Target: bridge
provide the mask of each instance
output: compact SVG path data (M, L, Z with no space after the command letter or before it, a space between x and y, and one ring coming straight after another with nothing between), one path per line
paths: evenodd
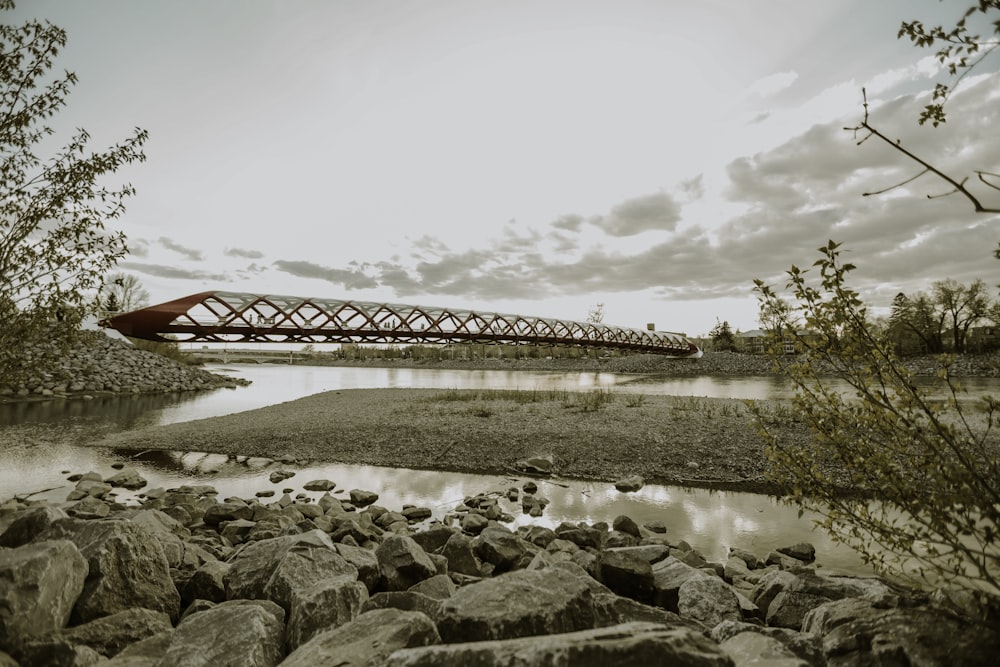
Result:
M254 294L223 291L208 291L107 318L101 323L127 336L155 341L223 343L243 342L308 343L479 343L513 345L525 344L613 349L679 357L700 356L702 351L683 334L619 327L596 323L475 311L398 304Z

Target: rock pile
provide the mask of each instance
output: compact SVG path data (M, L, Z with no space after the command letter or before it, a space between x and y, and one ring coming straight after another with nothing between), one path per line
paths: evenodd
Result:
M96 393L135 394L139 393L193 391L223 387L234 387L247 384L247 380L224 377L194 366L185 365L161 355L136 349L124 341L113 339L99 332L84 332L77 344L68 351L57 366L39 370L36 376L21 384L14 386L0 384L0 398L57 397L78 394Z
M358 505L325 492L317 501L285 495L269 504L232 497L220 500L210 485L147 490L140 505L126 508L93 483L62 505L8 500L0 505L0 665L214 666L433 665L868 665L873 664L992 665L1000 648L1000 631L963 622L928 598L877 579L827 575L816 569L810 545L793 545L762 556L734 548L725 563L710 563L686 543L670 539L663 524L640 526L624 515L607 524L564 523L553 528L536 525L508 528L509 517L486 495L465 499L445 522L428 522L429 510L407 505L395 512L377 504L377 494L354 490Z

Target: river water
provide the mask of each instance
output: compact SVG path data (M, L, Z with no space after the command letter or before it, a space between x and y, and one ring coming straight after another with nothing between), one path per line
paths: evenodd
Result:
M183 484L212 484L222 496L251 497L260 490L320 496L301 487L312 479L328 479L337 483L336 496L356 487L380 493L379 505L397 509L406 503L433 508L436 519L443 517L466 496L489 492L499 493L526 481L517 478L344 465L281 465L270 460L197 453L120 450L69 444L29 444L18 437L24 428L75 433L84 441L93 433L108 433L241 412L329 390L363 388L546 389L580 391L602 388L624 393L752 399L788 398L791 389L781 379L768 377L705 377L658 379L608 373L256 365L212 365L209 370L252 380L251 386L192 394L155 395L0 404L0 499L31 493L33 498L64 499L73 485L66 480L67 473L95 470L106 477L113 473L112 464L123 463L136 468L150 482L146 488L179 486ZM517 517L515 524L557 525L561 521L609 522L623 513L639 522L662 521L673 538L684 539L712 560L724 560L731 545L763 555L775 548L807 540L816 546L820 563L831 570L852 573L870 572L853 551L833 542L825 533L812 530L812 516L798 517L798 510L764 495L648 485L636 493L621 493L608 484L555 479L538 481L539 492L551 501L543 517L531 518L509 503L506 509ZM281 467L296 475L276 485L268 480L269 473ZM990 390L991 380L970 383L972 393ZM135 492L120 492L122 502L134 502Z

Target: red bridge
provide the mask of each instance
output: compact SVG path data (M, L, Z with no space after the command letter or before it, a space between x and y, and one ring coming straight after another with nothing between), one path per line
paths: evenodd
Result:
M700 356L702 351L682 334L620 327L584 322L475 311L395 304L214 291L201 293L111 317L102 323L128 336L157 341L228 343L236 342L369 343L474 343L559 345L617 349L674 356Z

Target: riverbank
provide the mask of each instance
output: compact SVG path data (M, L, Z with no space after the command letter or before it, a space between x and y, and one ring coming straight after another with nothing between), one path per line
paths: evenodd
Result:
M291 456L299 460L488 474L505 474L526 469L522 462L534 458L550 459L553 475L576 479L611 482L632 475L640 475L646 482L777 494L780 490L768 480L764 445L742 400L713 399L600 392L514 391L407 389L364 389L332 391L237 414L120 433L87 444L113 448L195 451L273 458ZM783 437L801 439L809 437L806 428L782 418L787 410L777 402L767 404Z

